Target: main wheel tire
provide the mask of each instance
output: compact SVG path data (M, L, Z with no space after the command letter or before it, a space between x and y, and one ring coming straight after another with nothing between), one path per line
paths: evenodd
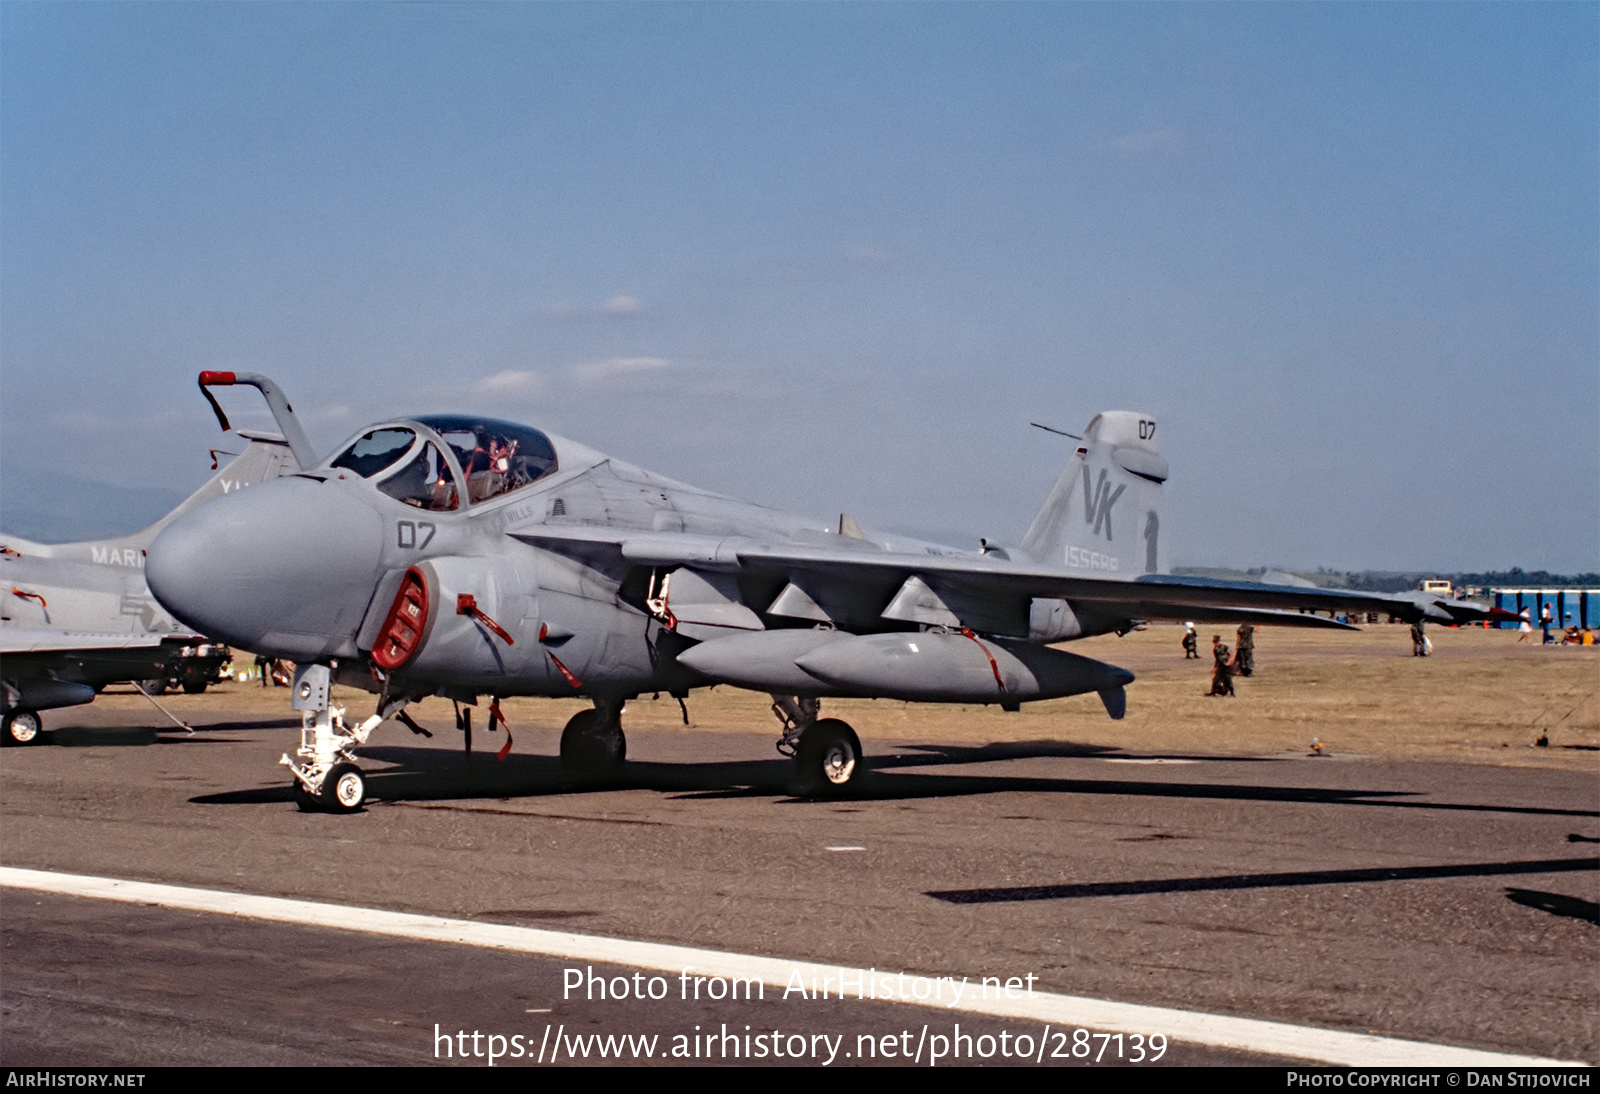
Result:
M182 684L182 689L185 694L192 695L204 694L208 686L206 681L202 680L187 680Z
M300 811L309 813L323 811L319 799L308 790L299 780L295 779L291 784L291 789L296 804Z
M563 766L574 773L590 775L612 774L621 769L626 760L626 738L619 725L603 719L598 710L591 709L577 713L568 723L563 732L560 747L560 755Z
M355 764L341 763L334 766L325 777L319 797L323 808L335 813L353 813L360 810L366 798L366 781L363 773Z
M140 687L148 694L152 696L164 695L168 689L168 681L162 677L138 681Z
M41 725L39 715L34 711L18 710L6 714L4 718L4 734L2 739L5 746L21 746L35 744L40 741Z
M795 756L795 793L800 796L818 796L843 794L858 786L865 767L859 738L848 724L838 719L819 719L803 732Z

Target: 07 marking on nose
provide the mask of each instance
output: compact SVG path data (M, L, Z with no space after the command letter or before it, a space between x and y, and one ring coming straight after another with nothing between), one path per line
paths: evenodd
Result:
M397 524L397 547L405 549L426 549L436 532L436 526L430 522L415 522L401 519ZM426 532L425 538L418 542L419 532Z

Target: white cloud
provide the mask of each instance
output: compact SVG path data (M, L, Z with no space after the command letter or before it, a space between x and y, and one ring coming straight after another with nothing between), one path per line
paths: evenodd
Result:
M537 393L542 386L542 380L536 372L525 370L506 370L480 380L474 386L474 392L481 395L505 397L529 396Z
M614 357L606 359L588 362L574 367L573 374L575 378L588 382L596 382L619 376L658 370L670 366L669 360L656 357Z
M598 306L563 299L546 304L544 310L551 317L573 319L624 318L639 314L643 308L638 298L625 294L616 294L607 298Z

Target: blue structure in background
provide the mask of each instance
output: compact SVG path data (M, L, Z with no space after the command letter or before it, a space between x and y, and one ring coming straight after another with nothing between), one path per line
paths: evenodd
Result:
M1533 627L1538 630L1542 605L1551 604L1553 632L1569 627L1590 628L1600 626L1600 589L1569 588L1555 589L1527 589L1497 588L1492 590L1492 602L1494 606L1516 614L1526 611ZM1502 629L1516 629L1520 624L1503 622L1496 625Z

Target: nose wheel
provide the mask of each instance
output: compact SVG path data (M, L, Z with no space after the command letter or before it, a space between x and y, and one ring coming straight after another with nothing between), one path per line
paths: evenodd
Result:
M319 791L313 794L298 778L294 785L297 804L302 811L311 812L353 813L360 811L366 798L366 777L359 767L351 763L341 763L335 765L324 777Z

